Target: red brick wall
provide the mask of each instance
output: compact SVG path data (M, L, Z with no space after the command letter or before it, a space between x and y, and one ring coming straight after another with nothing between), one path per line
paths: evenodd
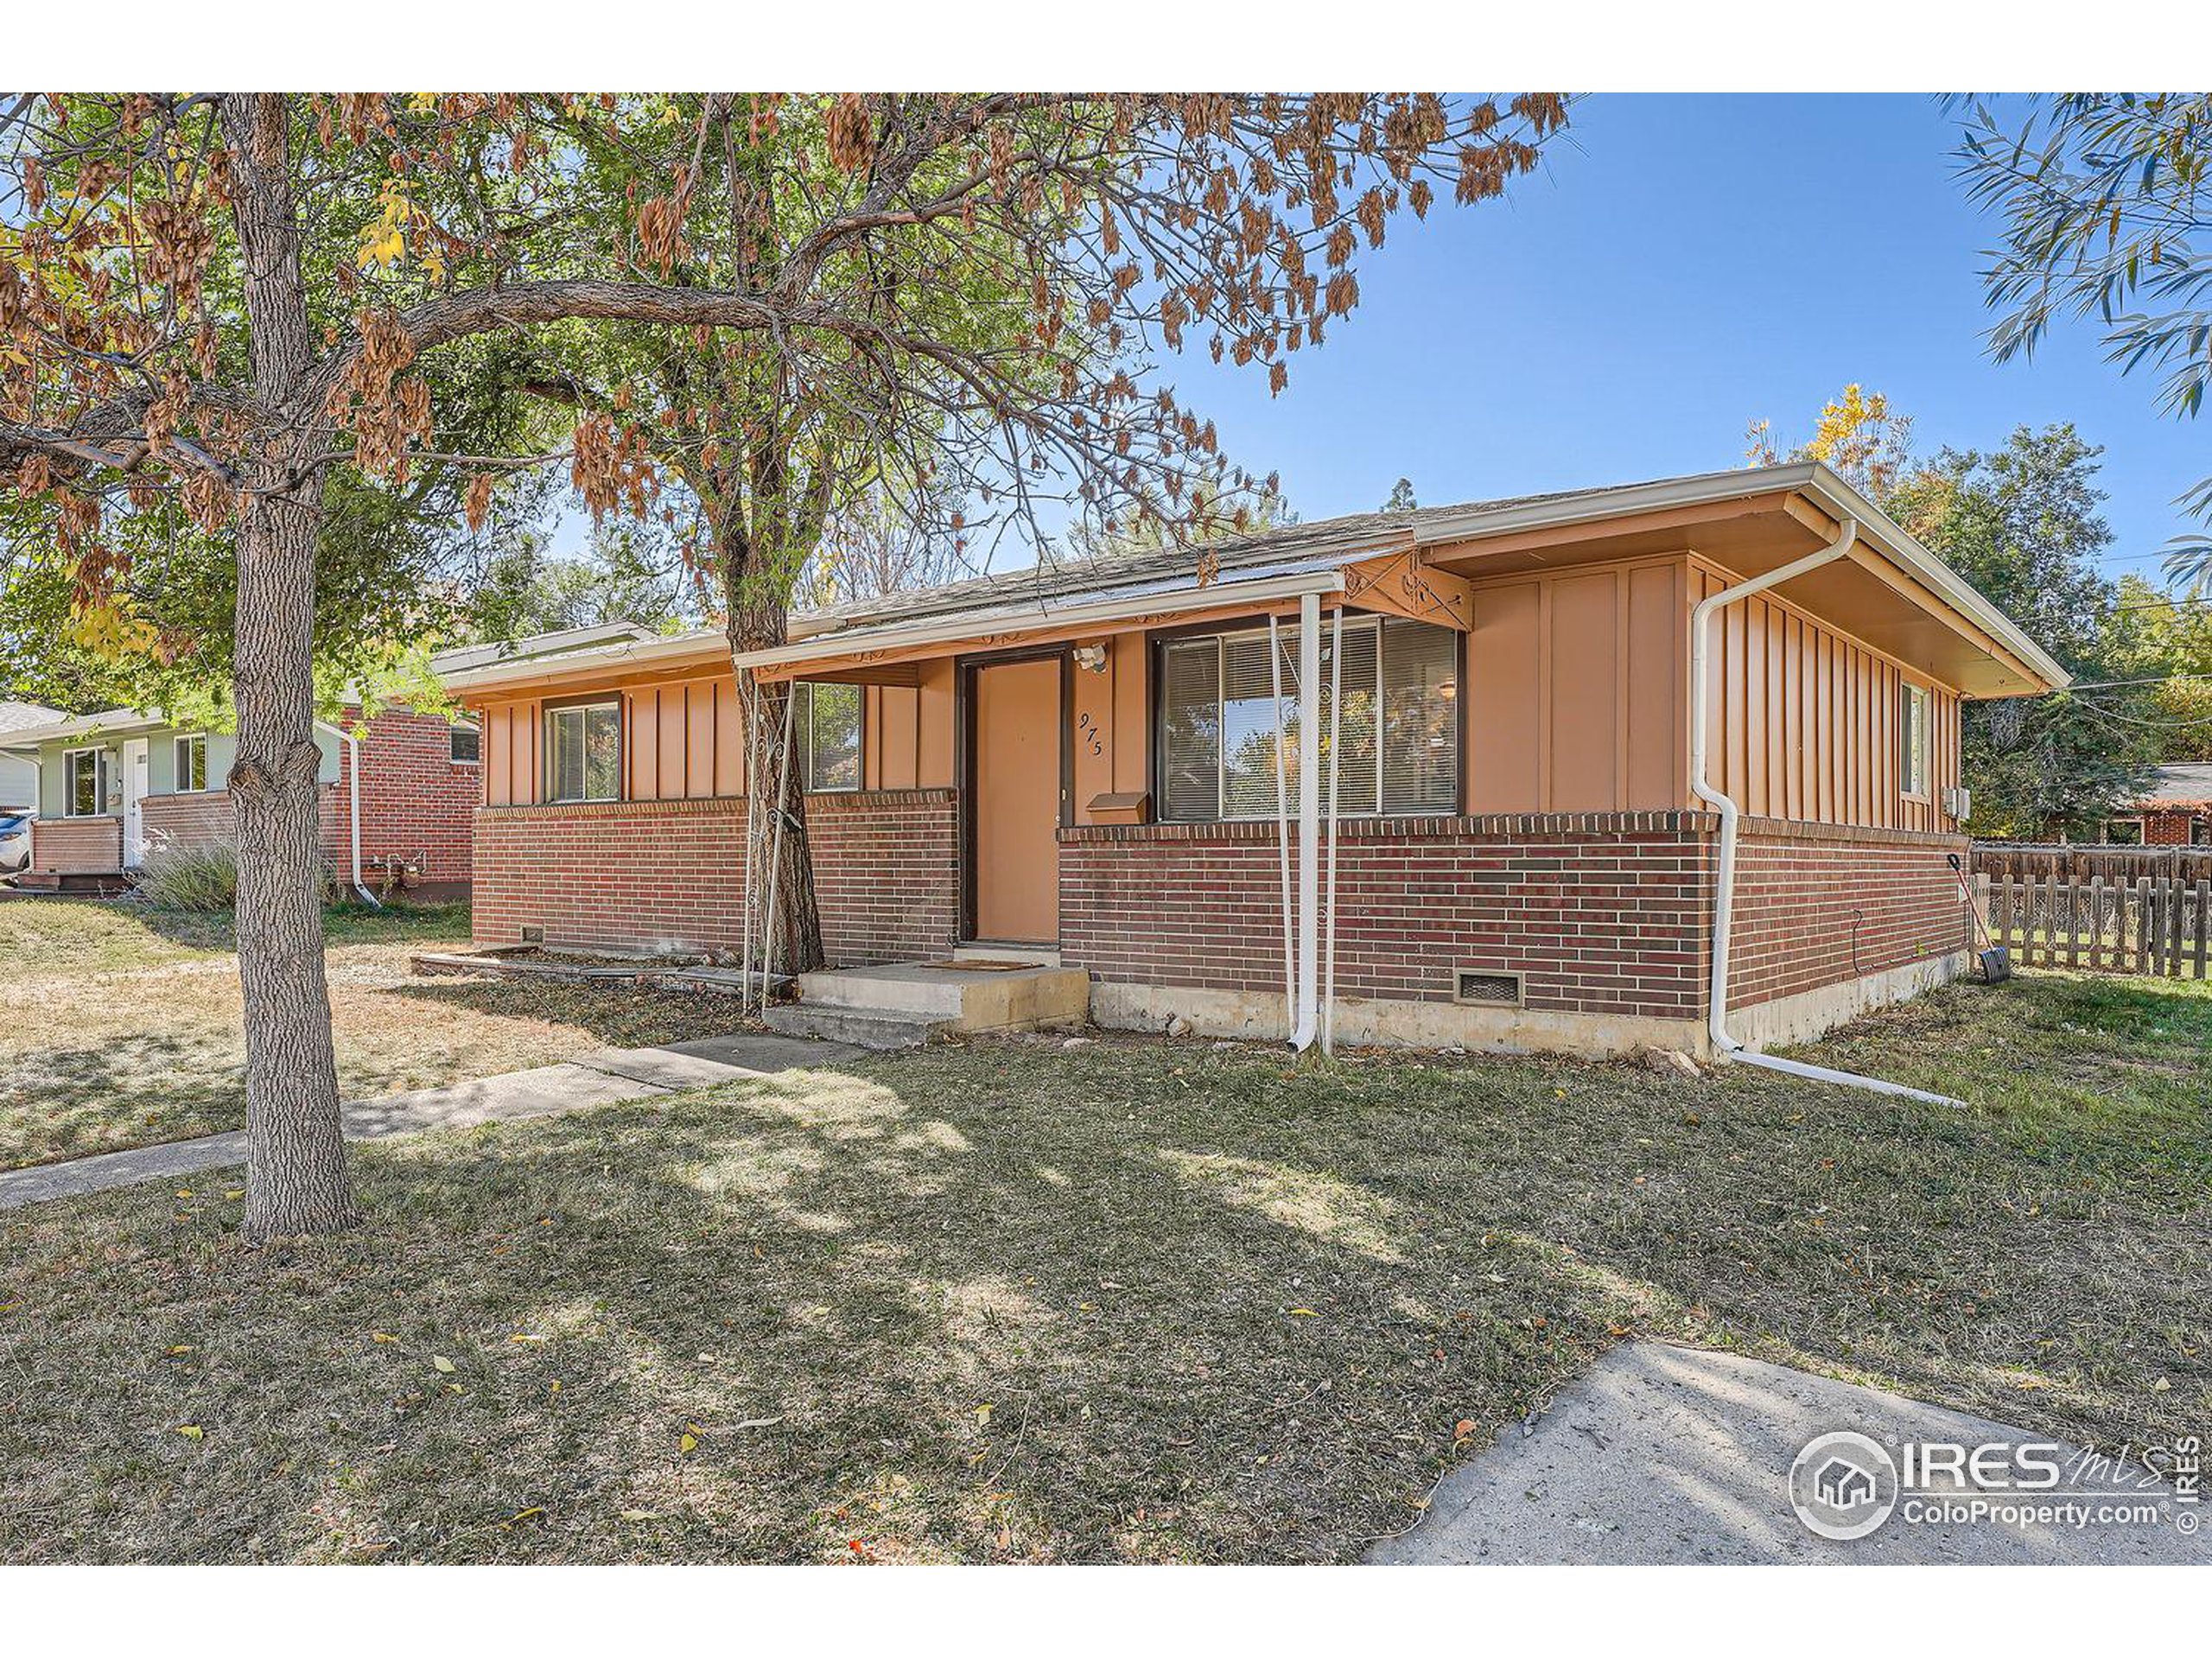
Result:
M942 957L950 949L957 926L959 884L957 821L954 791L944 788L809 796L807 810L826 954L833 964L849 965Z
M482 807L474 813L474 938L481 944L518 944L524 925L543 926L546 943L598 949L734 952L741 948L746 814L741 798ZM951 791L937 790L810 797L808 810L826 951L833 963L849 964L942 954L950 940L957 912L956 827Z
M1967 949L1969 922L1947 853L1966 857L1971 845L1964 836L1745 818L1740 830L1730 969L1730 1007L1746 1007Z
M466 883L471 877L472 822L483 794L480 766L452 762L448 721L442 715L420 715L404 709L385 709L370 719L360 741L363 866L373 882L376 868L387 859L420 864L425 882ZM342 869L350 859L351 796L347 782L353 747L340 744L339 783L324 798L324 842ZM357 715L350 710L344 722L350 729Z
M150 847L167 842L180 847L194 847L235 838L234 816L226 791L208 791L143 797L141 807L143 832Z
M2142 814L2143 842L2145 845L2173 846L2191 844L2192 824L2199 815L2193 808L2171 810L2145 811Z
M67 874L116 871L121 864L121 822L118 817L41 818L33 823L32 869Z
M1542 1009L1694 1018L1702 1010L1709 898L1709 817L1688 812L1520 815L1440 819L1348 821L1341 827L1338 989L1349 996L1450 1001L1457 967L1523 973L1525 1006ZM1281 875L1274 827L1272 823L1085 827L1061 831L1062 960L1087 967L1102 981L1265 993L1282 990Z
M226 790L144 796L141 803L143 830L150 848L164 842L188 849L236 839L235 813ZM326 862L342 875L349 870L350 849L337 839L346 818L342 810L333 811L334 786L326 784L318 789L319 839Z

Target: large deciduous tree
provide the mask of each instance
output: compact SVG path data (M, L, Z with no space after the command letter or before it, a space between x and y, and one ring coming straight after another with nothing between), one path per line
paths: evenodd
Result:
M1163 511L1181 527L1237 511L1262 486L1221 456L1212 429L1160 380L1160 358L1189 343L1285 384L1287 359L1357 304L1357 255L1444 191L1467 203L1498 194L1565 119L1558 94L1455 103L1428 95L420 96L148 93L11 98L0 105L0 485L44 517L85 615L118 614L128 598L133 518L182 513L235 568L230 664L239 747L230 785L243 857L238 933L246 1015L250 1236L315 1232L351 1219L321 958L312 688L329 516L350 480L391 501L429 468L466 476L465 515L480 520L502 469L559 456L596 512L652 513L673 478L728 596L733 646L779 641L789 584L850 490L914 480L918 516L935 500L970 503L944 531L972 539L1032 517L1046 497L1099 524ZM469 454L439 397L442 363L490 341L523 353L572 424L553 452Z
M2001 314L1989 342L1998 361L2031 354L2056 318L2069 315L2092 319L2102 330L2107 358L2126 373L2145 368L2159 376L2159 406L2177 416L2198 415L2212 377L2212 93L2069 93L2030 100L2022 117L1977 102L1969 112L1957 159L1970 196L1999 217L2002 239L1984 274L1989 303ZM2168 575L2201 592L2212 579L2212 537L2198 533L2175 537L2167 562ZM2212 476L2187 490L2178 504L2199 520L2212 517Z

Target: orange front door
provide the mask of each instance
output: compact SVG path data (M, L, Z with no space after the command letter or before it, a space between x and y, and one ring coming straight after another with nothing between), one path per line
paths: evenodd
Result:
M976 936L978 939L1052 944L1058 938L1057 830L1060 822L1062 693L1062 661L1054 657L982 666L974 671L972 816Z

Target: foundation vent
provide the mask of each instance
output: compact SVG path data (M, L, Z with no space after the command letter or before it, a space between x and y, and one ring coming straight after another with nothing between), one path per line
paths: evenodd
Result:
M520 927L520 938L524 944L543 944L544 937L544 931L542 925L526 925Z
M1522 981L1521 974L1462 968L1455 970L1453 1000L1459 1004L1520 1007L1522 1002Z

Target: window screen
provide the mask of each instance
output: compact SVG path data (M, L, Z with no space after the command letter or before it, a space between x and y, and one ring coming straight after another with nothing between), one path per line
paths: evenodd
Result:
M1162 805L1166 817L1174 820L1210 820L1220 816L1221 720L1220 715L1220 639L1211 637L1171 642L1161 650L1160 735Z
M1441 627L1411 622L1388 626L1382 634L1383 721L1382 784L1385 810L1395 814L1448 814L1455 810L1458 794L1457 635Z
M619 702L557 708L547 712L548 776L553 801L619 799L620 775L620 720Z
M857 791L861 785L862 686L852 683L810 683L801 688L806 702L796 717L803 720L802 753L806 789L814 792Z

